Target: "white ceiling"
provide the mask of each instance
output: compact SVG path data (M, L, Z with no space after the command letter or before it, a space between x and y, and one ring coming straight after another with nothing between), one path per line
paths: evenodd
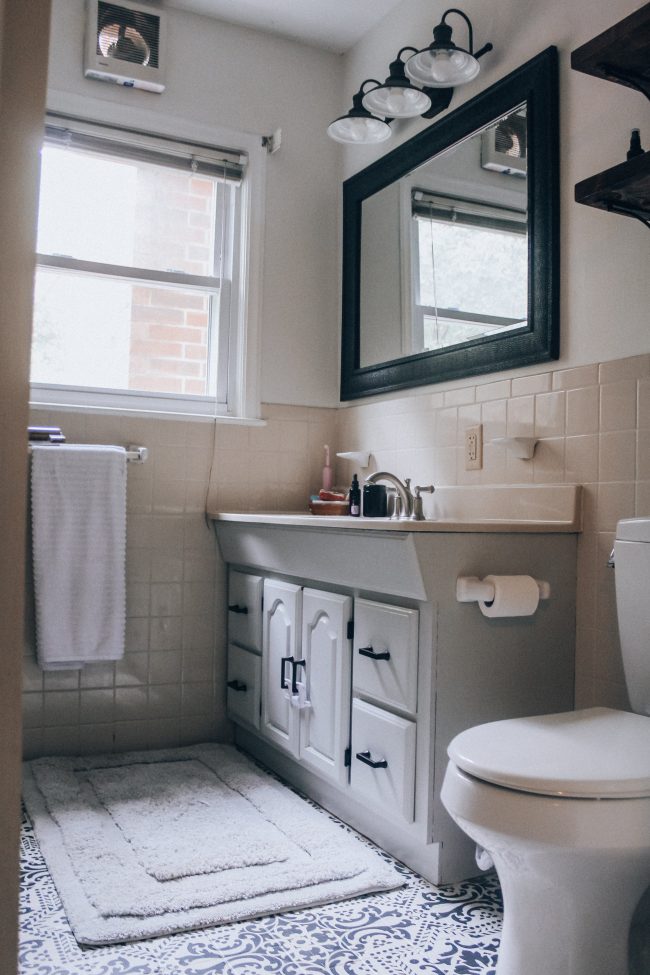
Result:
M166 0L169 6L216 18L231 23L281 35L338 53L342 53L351 47L390 11L400 0L314 0Z

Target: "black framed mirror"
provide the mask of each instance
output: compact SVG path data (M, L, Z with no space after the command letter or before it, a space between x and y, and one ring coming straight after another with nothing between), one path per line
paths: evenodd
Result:
M551 47L343 184L343 256L341 400L349 400L384 392L519 367L559 357L559 224L558 61L556 48Z

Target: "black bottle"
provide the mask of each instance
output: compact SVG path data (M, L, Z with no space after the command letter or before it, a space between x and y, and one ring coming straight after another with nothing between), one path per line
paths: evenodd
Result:
M361 493L357 475L354 474L349 493L350 516L359 517L361 513Z

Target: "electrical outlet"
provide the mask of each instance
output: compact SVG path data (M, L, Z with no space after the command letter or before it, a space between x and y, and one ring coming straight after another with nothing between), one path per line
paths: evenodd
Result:
M465 470L480 470L482 467L482 424L465 428Z

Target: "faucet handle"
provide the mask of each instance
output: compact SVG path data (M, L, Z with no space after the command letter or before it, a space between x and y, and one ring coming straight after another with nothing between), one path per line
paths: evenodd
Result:
M422 492L433 493L435 489L433 485L426 486L414 486L415 495L413 499L413 509L409 520L417 521L424 520L423 507L421 495Z

